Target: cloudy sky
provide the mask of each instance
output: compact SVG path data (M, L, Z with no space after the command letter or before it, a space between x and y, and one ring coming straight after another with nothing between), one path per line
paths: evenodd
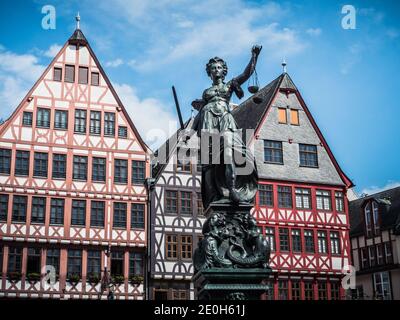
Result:
M210 83L203 68L210 57L218 55L227 60L229 69L228 78L239 74L249 59L251 46L256 43L263 45L258 67L260 85L266 84L282 73L281 60L286 57L288 71L304 98L341 166L355 184L358 192L372 193L386 187L400 186L400 128L399 121L400 81L396 78L400 72L400 4L396 1L311 1L278 1L206 0L172 0L166 1L124 0L104 1L96 0L46 1L2 0L0 4L1 19L0 58L0 118L7 118L74 30L76 11L80 12L82 29L145 140L152 146L157 128L167 129L177 119L171 91L172 84L176 87L185 119L191 115L190 102L199 96ZM351 3L356 9L356 29L346 30L342 28L342 6ZM56 10L56 29L48 30L42 29L42 7L51 4Z

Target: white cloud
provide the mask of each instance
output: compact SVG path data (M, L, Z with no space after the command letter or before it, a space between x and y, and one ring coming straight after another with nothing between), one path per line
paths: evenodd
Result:
M6 119L17 106L33 84L40 76L46 67L38 63L39 59L33 54L17 54L7 50L0 44L0 118Z
M357 10L357 13L370 19L374 22L378 24L382 22L385 16L383 12L379 11L376 9L372 7L367 7L369 8L361 8Z
M180 0L170 1L164 0L147 2L139 1L117 0L111 4L106 2L100 5L100 9L119 21L123 20L135 27L120 29L126 38L137 37L138 30L143 30L151 44L145 49L132 58L141 63L128 62L128 65L136 70L143 71L148 71L177 62L185 58L204 57L209 51L216 55L227 57L239 56L248 51L254 43L259 43L269 50L269 54L280 58L284 56L288 57L303 51L307 44L297 31L279 23L290 11L290 7L276 2L269 2L265 4L255 4L237 0L206 0L202 1L188 0ZM130 31L134 29L136 33L130 36Z
M311 36L318 36L322 33L322 29L320 28L310 28L306 30L306 33L310 35Z
M388 181L386 185L380 187L375 185L362 189L361 194L365 194L370 195L383 191L397 187L399 187L400 186L400 182L396 181Z
M187 57L200 56L208 52L213 52L217 55L224 56L236 56L250 50L251 46L257 43L261 44L269 50L269 54L275 57L290 56L298 53L304 50L306 43L299 38L298 34L295 30L283 27L277 23L269 23L271 24L256 27L252 25L257 19L260 12L250 10L247 12L242 12L230 17L226 17L222 20L218 19L197 24L187 32L174 43L169 42L148 53L146 57L142 60L140 65L131 64L131 66L143 71L151 70L165 64L171 63Z
M50 46L48 50L43 53L46 57L54 58L58 53L61 50L62 46L58 44L54 44Z
M365 46L360 43L355 43L347 48L347 52L343 62L342 62L340 67L340 71L343 75L347 75L351 70L361 59L361 53L365 50Z
M141 136L148 145L148 146L154 150L159 146L177 130L177 119L169 110L168 106L164 105L164 103L157 99L151 98L140 99L137 94L135 88L127 84L113 84L114 87Z
M106 67L110 67L114 68L119 66L123 64L123 60L119 58L116 59L111 61L106 62L105 65Z
M3 75L5 74L9 74L17 76L23 80L34 81L40 76L45 67L39 64L39 59L35 56L31 54L24 54L20 55L10 51L0 50L0 71Z

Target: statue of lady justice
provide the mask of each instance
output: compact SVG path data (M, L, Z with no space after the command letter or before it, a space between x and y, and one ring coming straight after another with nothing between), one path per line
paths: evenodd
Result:
M217 57L210 59L206 66L207 74L212 78L212 86L204 91L202 98L192 102L192 106L200 112L192 126L200 138L209 140L210 135L219 135L219 141L211 143L219 143L220 163L202 164L202 195L203 205L206 209L211 203L232 203L236 204L253 202L257 189L257 172L252 152L246 152L246 148L242 140L242 135L230 109L229 103L233 92L240 100L244 95L241 85L247 81L254 72L261 46L252 46L252 56L243 73L228 82L224 82L228 69L225 61ZM204 163L204 155L215 159L215 156L209 154L216 149L211 146L207 151L201 150L201 159ZM243 170L244 174L240 174L240 168L244 168L243 164L248 168ZM237 161L237 156L242 156L241 161ZM204 146L204 141L200 144Z

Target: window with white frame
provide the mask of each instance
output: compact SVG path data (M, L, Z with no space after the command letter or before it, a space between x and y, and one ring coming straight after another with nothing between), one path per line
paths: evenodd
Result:
M376 298L384 300L391 300L391 290L389 272L385 272L375 273L374 276L374 294Z
M318 237L318 252L321 253L327 253L327 236L326 231L318 231L317 235Z
M337 254L337 255L341 253L340 242L339 232L335 232L337 231L330 233L331 253L333 254Z
M335 191L335 201L336 211L339 212L344 212L344 196L343 192L337 191Z
M310 209L311 207L311 190L307 188L295 188L296 206L296 208L305 209Z
M273 227L266 227L265 230L265 235L268 242L269 242L271 251L275 251L275 232Z
M376 255L375 248L374 246L370 246L368 247L369 263L371 267L374 267L376 264L376 260L375 253Z
M386 242L384 245L385 253L385 260L387 264L389 264L393 263L393 259L391 243L390 242Z
M366 233L368 237L372 236L372 228L371 211L371 203L367 203L367 204L364 209L364 213L365 223Z
M331 196L331 192L328 190L316 190L316 197L317 209L320 210L332 211Z
M374 201L373 200L372 205L373 220L374 230L374 234L377 235L380 233L379 218L379 212L378 203Z

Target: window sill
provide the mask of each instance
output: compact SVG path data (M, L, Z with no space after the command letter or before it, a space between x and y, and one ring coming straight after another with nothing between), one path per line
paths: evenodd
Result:
M140 231L144 231L145 227L144 226L142 227L135 227L131 226L131 231L136 230Z
M127 227L125 226L113 226L112 229L125 230L127 230Z
M313 166L299 165L300 168L306 168L319 169L319 166Z
M88 228L93 229L105 229L105 226L103 225L99 226L95 225L95 226L90 225L90 227Z
M66 227L64 225L64 223L49 223L49 226Z
M268 164L279 165L284 165L284 163L276 162L274 162L264 161L264 164Z
M64 131L68 131L68 128L60 128L54 127L54 130Z

